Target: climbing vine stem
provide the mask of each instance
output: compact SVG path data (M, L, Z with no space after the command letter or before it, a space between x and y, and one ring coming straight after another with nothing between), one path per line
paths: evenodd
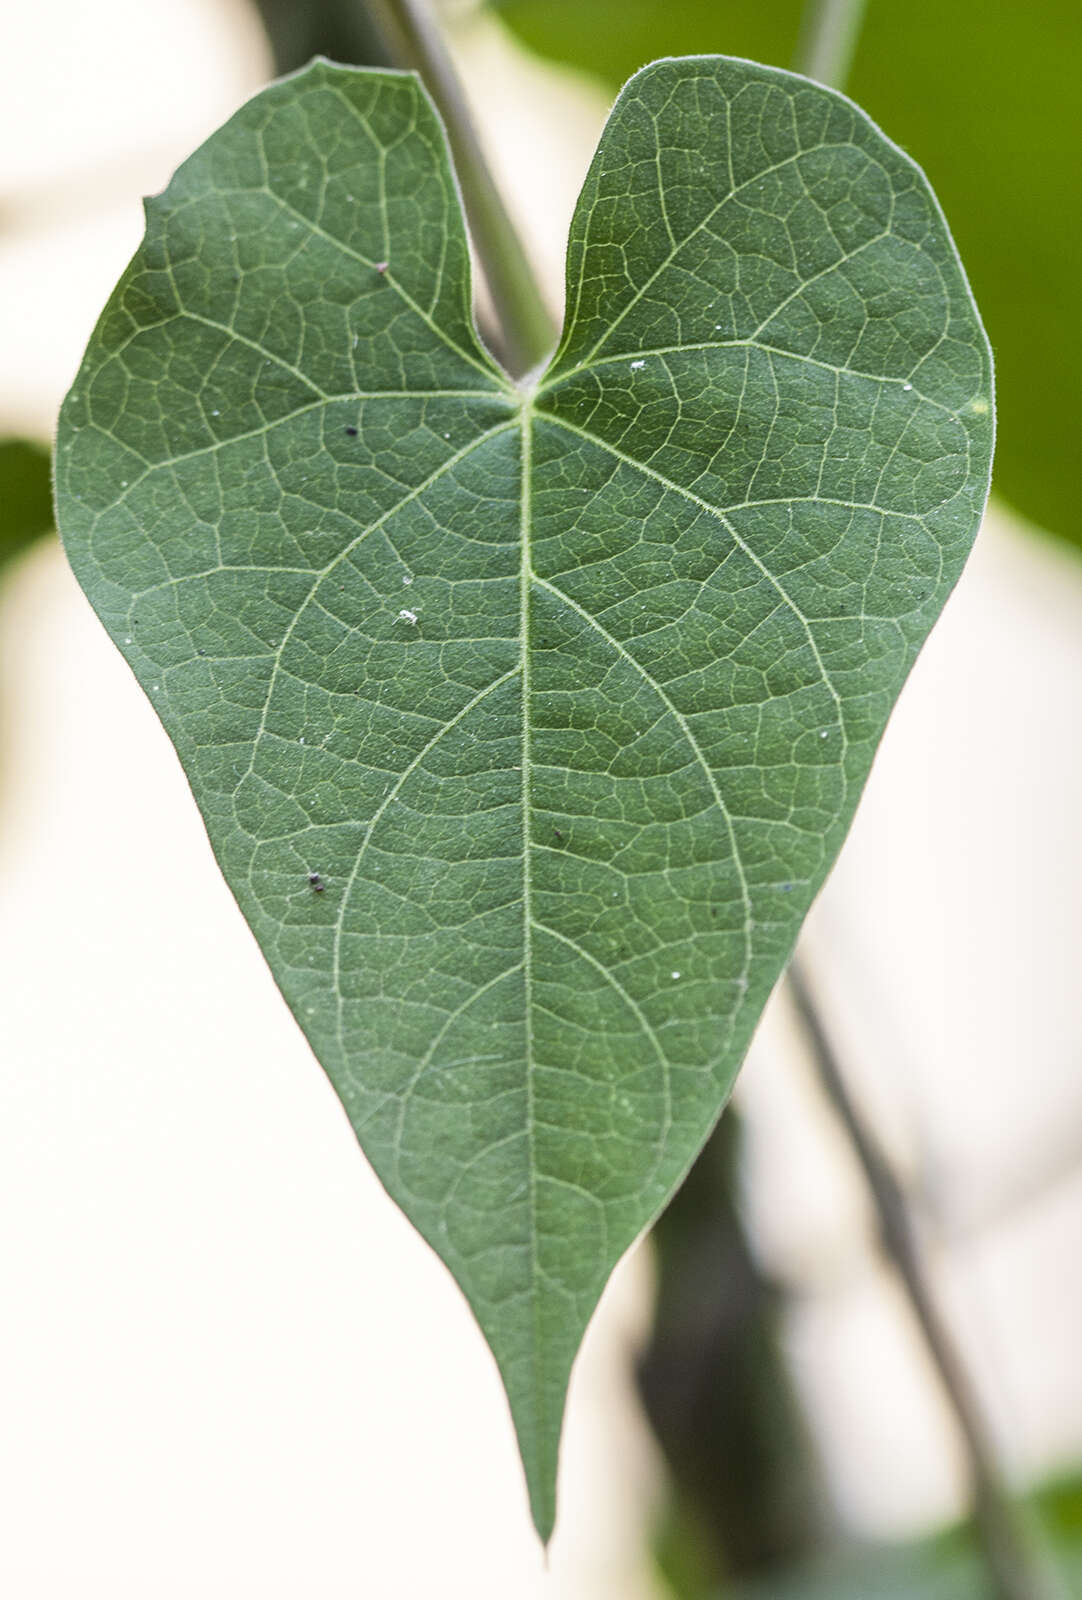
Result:
M499 323L500 353L516 379L539 366L554 349L557 333L535 275L485 158L461 83L436 20L425 0L368 0L392 57L400 66L417 71L436 105L445 124L473 240Z

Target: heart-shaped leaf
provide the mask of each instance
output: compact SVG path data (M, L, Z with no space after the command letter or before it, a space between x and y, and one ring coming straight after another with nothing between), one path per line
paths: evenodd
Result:
M495 1354L510 1398L539 1531L552 1529L558 1442L569 1367L613 1263L671 1195L720 1112L764 1003L841 843L893 702L970 549L986 496L993 427L989 351L943 219L921 173L848 100L794 76L718 57L658 62L630 81L606 127L572 224L564 342L541 380L515 389L474 335L465 227L439 121L413 77L317 65L257 96L185 164L148 213L147 237L105 311L61 419L57 461L60 522L75 571L175 740L224 873L381 1180L457 1277Z

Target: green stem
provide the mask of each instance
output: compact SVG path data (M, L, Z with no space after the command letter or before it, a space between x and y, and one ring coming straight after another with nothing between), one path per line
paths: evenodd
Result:
M941 1314L925 1270L907 1198L879 1142L851 1096L800 962L794 959L787 974L789 994L808 1041L810 1057L826 1097L843 1128L862 1171L874 1205L882 1246L900 1279L963 1442L969 1473L974 1526L997 1600L1049 1600L1056 1593L1039 1553L1031 1547L1024 1521L1001 1476L983 1412L964 1361Z
M500 325L502 351L513 377L520 378L550 356L558 335L516 230L506 210L483 154L460 81L426 0L368 0L395 62L418 72L444 120L472 235Z
M841 88L847 79L868 0L806 0L795 59L796 70L828 86Z

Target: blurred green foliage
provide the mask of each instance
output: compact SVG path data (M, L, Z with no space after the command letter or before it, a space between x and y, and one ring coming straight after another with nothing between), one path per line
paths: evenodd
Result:
M1082 453L1078 441L1077 402L1082 343L1076 300L1082 277L1082 211L1077 196L1082 140L1082 30L1077 0L952 0L870 0L848 90L925 168L944 206L996 352L999 422L995 488L1026 516L1082 547ZM541 53L602 77L613 90L645 62L663 55L718 52L791 67L800 26L801 0L584 0L488 0L527 45Z
M789 1575L730 1587L717 1595L717 1600L989 1600L989 1581L980 1550L969 1527L961 1524L933 1538L898 1547L872 1548L792 1571ZM1027 1501L1034 1533L1041 1538L1049 1568L1058 1578L1063 1596L1082 1596L1082 1476L1072 1475L1043 1485Z
M0 439L0 570L31 541L54 528L53 518L49 452L39 444L23 439Z

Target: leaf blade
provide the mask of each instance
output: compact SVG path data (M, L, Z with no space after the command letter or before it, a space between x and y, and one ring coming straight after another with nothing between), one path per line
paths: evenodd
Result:
M551 1532L565 1386L583 1332L615 1260L665 1203L720 1113L758 1016L843 836L892 702L969 549L987 488L992 416L988 349L941 216L918 171L846 100L788 75L717 57L655 64L630 82L613 110L571 227L567 331L535 391L515 393L482 350L471 325L465 232L438 120L414 79L319 65L259 96L187 163L148 218L148 238L107 310L62 418L58 468L62 525L74 568L173 735L225 875L384 1184L456 1275L496 1356L512 1406L538 1531Z

